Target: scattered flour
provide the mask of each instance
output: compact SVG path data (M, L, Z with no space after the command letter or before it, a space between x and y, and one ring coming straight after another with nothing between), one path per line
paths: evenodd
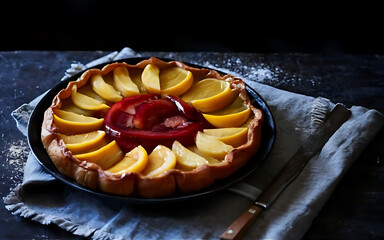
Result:
M250 81L254 81L270 85L276 87L287 85L295 86L298 85L303 85L311 87L315 86L316 82L314 79L304 79L298 72L298 74L287 72L279 66L272 64L274 63L255 62L251 64L244 65L240 58L233 57L224 60L220 63L213 63L208 61L204 61L199 63L209 68L215 69L236 76L241 77L245 82Z
M2 182L7 181L14 185L16 185L22 181L25 163L28 157L30 150L28 145L25 140L18 140L7 144L2 152L2 156L4 156L1 167L7 172L8 172L6 177L3 173L0 177L2 180Z
M212 64L207 61L202 64L209 68L216 69L232 75L237 76L244 78L243 80L247 80L256 81L262 83L269 83L274 82L275 84L281 81L280 77L282 70L278 67L274 67L268 66L263 63L259 63L254 66L249 66L243 65L241 59L237 58L238 59L229 59L225 62L221 63L220 66L226 66L224 67L219 67L219 64Z

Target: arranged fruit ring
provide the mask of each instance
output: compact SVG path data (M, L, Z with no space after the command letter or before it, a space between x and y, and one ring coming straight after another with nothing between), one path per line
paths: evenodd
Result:
M150 58L133 65L118 62L109 64L100 69L88 69L76 81L72 81L55 96L50 107L45 111L41 134L42 143L53 163L61 173L72 178L80 184L89 188L120 195L153 198L168 196L180 192L184 193L202 190L213 184L215 180L227 178L245 164L257 151L260 145L263 119L263 112L252 105L241 79L228 75L221 75L214 70L194 68L177 61L165 62L155 58Z

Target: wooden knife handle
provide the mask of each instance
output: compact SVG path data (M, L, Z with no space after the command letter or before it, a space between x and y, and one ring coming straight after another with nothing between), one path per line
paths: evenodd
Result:
M263 208L260 207L255 205L253 205L250 207L245 211L230 225L220 237L220 239L225 240L238 240L242 238L255 221L259 215Z

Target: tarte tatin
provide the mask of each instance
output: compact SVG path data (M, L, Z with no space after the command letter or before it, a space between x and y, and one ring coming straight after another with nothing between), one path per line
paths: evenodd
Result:
M88 69L76 81L72 81L55 96L50 107L45 111L41 134L42 142L53 163L61 173L74 179L81 185L113 194L149 198L156 198L202 190L213 184L215 180L226 178L245 164L258 150L261 139L261 129L263 121L263 112L252 105L246 91L244 81L231 75L221 75L215 70L194 68L178 61L165 62L153 57L133 65L118 62L109 64L100 69Z

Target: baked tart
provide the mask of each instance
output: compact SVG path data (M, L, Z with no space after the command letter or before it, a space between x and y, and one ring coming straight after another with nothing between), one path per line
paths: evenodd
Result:
M41 134L42 143L53 163L61 173L72 178L80 184L89 188L113 194L146 198L156 198L202 190L213 184L215 180L227 178L245 164L258 150L261 139L261 129L263 121L263 112L252 105L247 93L245 84L241 79L212 70L195 68L178 61L165 62L156 58L150 58L133 65L118 62L109 64L100 69L88 69L76 81L72 81L55 96L50 107L45 111Z

